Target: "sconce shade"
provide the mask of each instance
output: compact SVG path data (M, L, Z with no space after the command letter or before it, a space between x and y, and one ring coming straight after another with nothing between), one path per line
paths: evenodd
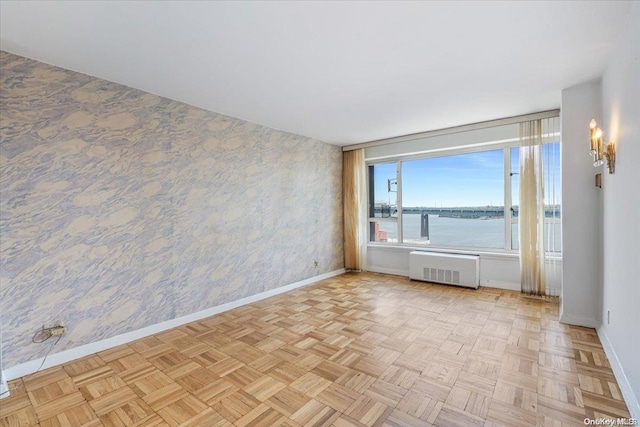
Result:
M593 157L593 164L595 168L604 164L604 159L606 158L608 170L610 174L613 174L615 170L615 159L616 151L614 142L609 142L605 144L603 141L603 133L602 129L598 127L595 119L592 119L589 125L590 131L590 153Z

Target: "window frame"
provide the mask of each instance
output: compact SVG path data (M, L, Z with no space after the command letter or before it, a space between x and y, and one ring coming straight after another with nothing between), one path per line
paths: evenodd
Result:
M520 249L514 249L512 243L512 224L517 224L519 219L512 216L512 207L511 149L520 145L517 137L508 140L498 141L494 143L482 144L471 146L439 149L417 153L371 158L365 160L365 168L367 172L367 213L370 213L371 180L369 174L369 167L376 164L396 162L397 194L397 205L398 213L397 218L385 218L367 217L367 245L372 247L379 246L383 247L396 246L420 249L446 250L464 252L480 252L514 254L518 254ZM404 161L425 159L491 151L503 150L504 212L504 248L498 248L436 245L429 244L425 246L414 243L404 243L403 228L402 169L402 165ZM372 224L376 222L396 222L398 242L379 242L371 241ZM558 252L546 252L552 256L562 256L562 251ZM561 143L560 137L558 140L549 143ZM554 218L553 222L561 220Z

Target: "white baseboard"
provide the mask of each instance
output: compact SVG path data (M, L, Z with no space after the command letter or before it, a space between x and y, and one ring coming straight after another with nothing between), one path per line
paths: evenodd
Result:
M2 399L10 396L10 393L6 377L4 371L0 371L0 399Z
M480 286L485 287L501 289L510 290L520 292L521 290L521 284L519 283L491 280L480 280ZM560 296L561 292L559 288L551 287L546 287L546 296Z
M615 351L602 326L599 326L596 330L603 347L611 366L613 372L631 416L630 417L640 421L640 401L634 392Z
M503 281L491 280L480 280L480 286L501 289L511 290L516 291L520 291L521 287L520 283L516 283Z
M480 280L480 286L507 290L520 291L521 287L520 283L516 283L503 281L491 280ZM392 269L377 267L372 267L368 266L367 271L386 274L402 276L409 277L410 273L408 270ZM548 288L546 292L550 295L556 296L560 293L558 289L554 288Z
M111 348L195 321L199 320L245 305L255 302L332 277L345 273L345 269L343 268L280 287L218 306L149 326L103 340L91 343L57 353L48 356L42 368L43 369L62 364L85 356ZM5 369L5 379L12 380L36 372L42 363L44 358L40 358Z
M371 267L367 266L367 271L372 272L387 274L401 276L409 277L409 270L392 269L373 267Z
M546 290L546 294L549 296L559 297L561 294L561 289L557 288L553 288L547 287Z
M593 318L584 316L567 314L563 313L560 317L560 323L568 324L570 325L586 327L595 329L600 325L598 321Z

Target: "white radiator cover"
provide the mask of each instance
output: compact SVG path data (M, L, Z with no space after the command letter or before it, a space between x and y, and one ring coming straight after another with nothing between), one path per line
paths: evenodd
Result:
M477 289L479 285L479 255L466 255L417 251L410 252L410 279L448 284L472 288Z

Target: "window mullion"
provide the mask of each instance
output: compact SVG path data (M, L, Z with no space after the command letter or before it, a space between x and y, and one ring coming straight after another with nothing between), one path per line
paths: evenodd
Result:
M402 223L403 219L402 210L402 163L399 159L396 163L397 195L397 206L398 218L397 222L398 232L398 243L403 243L403 230Z
M511 209L512 205L511 178L511 149L508 147L504 149L504 207L505 247L504 245L505 250L512 250L512 240Z

